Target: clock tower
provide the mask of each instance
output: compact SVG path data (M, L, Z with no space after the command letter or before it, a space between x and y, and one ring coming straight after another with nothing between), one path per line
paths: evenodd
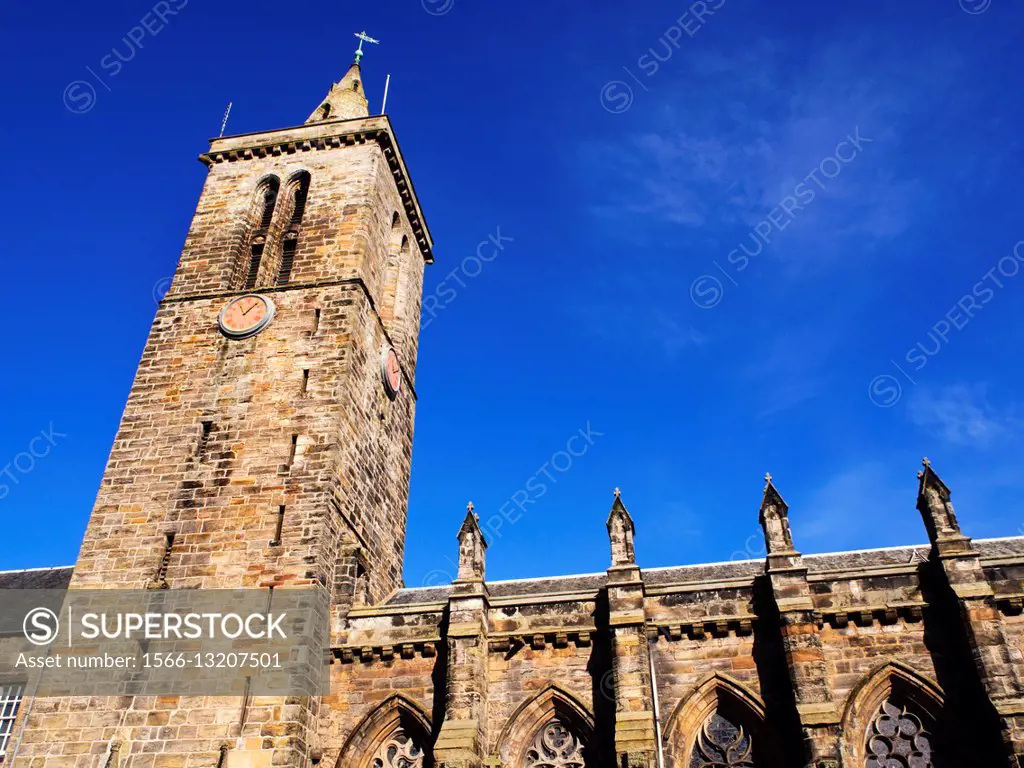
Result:
M127 402L74 571L71 588L177 589L315 586L329 592L335 629L354 605L379 603L401 585L416 394L415 378L423 268L433 260L429 233L388 116L370 116L359 67L361 53L301 126L215 139L201 158L209 170L170 290L159 305ZM238 701L213 698L172 704L187 710L180 722L205 724L177 742L167 735L159 751L145 743L164 716L133 718L127 710L168 707L167 702L122 698L90 701L98 726L76 734L75 742L93 741L91 753L59 765L101 765L116 741L121 765L157 765L308 764L315 737L316 703L246 702L264 709L244 715L264 740L245 744L238 715ZM42 765L62 754L60 732L46 733L30 724L16 759L19 765ZM82 709L69 698L48 700L53 714Z

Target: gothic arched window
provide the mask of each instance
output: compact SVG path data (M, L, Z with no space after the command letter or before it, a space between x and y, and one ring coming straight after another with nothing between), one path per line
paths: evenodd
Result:
M383 300L383 315L387 318L401 317L403 310L402 306L404 287L403 272L407 267L406 263L409 250L409 238L402 233L400 216L397 211L393 213L387 262L384 277Z
M690 759L689 768L754 768L753 743L751 736L742 725L738 725L716 711L705 722L696 740Z
M248 290L256 287L266 244L267 236L273 217L279 189L279 181L275 176L262 181L258 187L250 216L247 259L245 265L242 287Z
M865 768L938 768L933 759L932 737L921 718L905 707L897 706L887 699L875 714L868 727L866 751Z
M423 746L419 743L403 729L399 728L390 737L379 749L370 763L370 768L425 768L425 752Z
M573 731L558 719L549 722L542 728L527 751L524 768L585 768L586 762L583 743Z
M288 203L290 210L283 237L280 262L276 280L277 285L286 285L289 281L294 262L298 241L299 234L306 205L310 180L310 175L306 172L301 172L292 178L289 184Z

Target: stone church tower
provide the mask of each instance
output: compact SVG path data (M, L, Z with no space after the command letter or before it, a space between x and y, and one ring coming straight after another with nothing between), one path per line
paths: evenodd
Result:
M0 577L0 587L70 580L70 587L160 589L308 587L325 592L331 601L330 695L277 697L145 696L43 698L21 703L7 756L17 768L948 768L1024 768L1024 537L972 541L953 510L950 490L927 461L902 510L923 519L922 544L852 552L800 554L798 521L769 475L749 517L763 529L764 557L649 569L637 564L643 537L617 488L606 518L609 567L601 573L508 581L486 580L487 530L471 506L457 533L458 573L451 585L406 588L402 583L423 268L432 261L431 239L387 116L369 116L358 59L302 126L215 140L202 159L210 169L173 283L156 315L73 574L67 569Z
M71 580L71 588L258 588L312 585L330 591L336 623L354 606L378 603L401 587L415 402L415 371L424 265L433 261L430 236L388 117L369 116L358 59L301 127L215 139L201 159L210 169L171 286L154 319ZM27 730L17 760L23 766L84 764L119 742L121 760L137 767L154 763L136 753L164 725L156 766L215 765L222 745L229 744L228 764L305 765L309 759L315 704L308 702L254 703L245 717L265 723L255 739L261 753L250 762L237 732L239 701L210 699L181 705L182 712L168 711L166 701L125 698L76 703L73 699L36 701L34 711L51 713ZM71 759L53 741L71 738L70 731L45 732L74 713L80 757ZM177 724L203 723L178 733Z

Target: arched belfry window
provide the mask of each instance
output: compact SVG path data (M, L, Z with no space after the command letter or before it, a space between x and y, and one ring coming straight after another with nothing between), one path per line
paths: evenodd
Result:
M267 177L258 186L249 217L247 245L243 263L241 287L248 290L256 287L267 243L267 239L278 197L279 181L276 177Z
M401 318L405 310L406 279L408 266L409 246L409 237L402 232L400 214L396 211L392 215L391 230L383 289L382 316L387 319Z
M558 719L554 719L546 724L538 733L527 750L523 768L587 768L583 742L570 726Z
M309 188L310 176L307 172L301 172L292 177L288 185L288 213L287 222L284 230L281 251L281 257L277 272L276 285L285 285L289 282L294 263L302 222L305 211Z

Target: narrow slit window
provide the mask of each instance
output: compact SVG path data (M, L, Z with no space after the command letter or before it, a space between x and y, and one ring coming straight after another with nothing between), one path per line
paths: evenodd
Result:
M316 308L314 314L314 320L311 335L315 335L318 331L320 326L321 316L322 311L320 308Z
M208 451L209 442L212 431L213 423L212 421L203 421L201 431L199 443L197 447L197 454L200 459L205 459Z
M310 373L309 369L304 369L302 373L302 380L300 390L300 395L306 395L307 393Z
M286 509L286 505L282 505L278 508L274 538L270 543L271 546L280 546L282 542L283 527Z
M298 436L297 434L293 434L291 439L291 443L289 451L289 455L287 464L290 469L293 466L297 450L297 444Z
M166 588L167 584L166 578L169 567L174 544L176 536L174 532L166 532L165 539L164 550L157 569L154 580L154 586L161 588Z

